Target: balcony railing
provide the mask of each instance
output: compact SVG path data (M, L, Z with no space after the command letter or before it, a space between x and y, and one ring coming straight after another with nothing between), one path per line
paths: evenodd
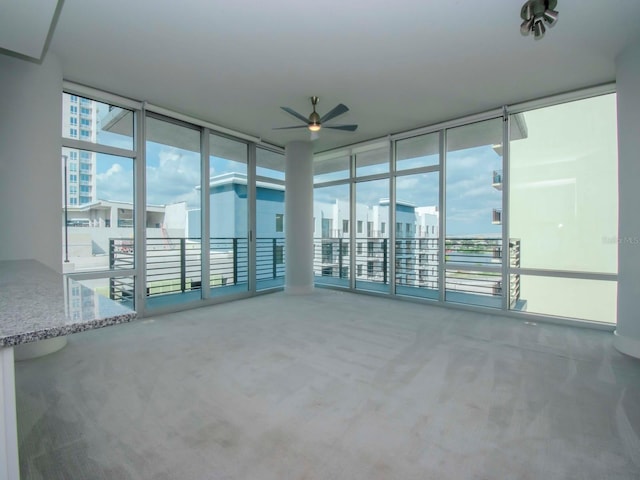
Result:
M202 288L201 264L201 238L160 237L160 238L147 238L146 253L146 274L147 296L182 293ZM249 275L248 239L244 238L210 238L210 268L209 279L211 288L247 284ZM283 278L285 270L285 250L283 238L256 238L256 276L258 280ZM134 269L133 239L112 238L109 242L109 264L111 269ZM117 282L112 282L110 290L110 298L119 298L131 293L121 290L127 286Z
M502 238L495 238L454 237L445 239L445 257L446 263L445 290L466 294L499 297L503 295L501 267L503 260ZM395 280L397 287L413 287L437 290L439 286L439 238L396 237ZM350 280L350 243L348 239L336 238L315 238L314 243L314 272L319 283L335 283L335 279ZM387 284L389 280L389 240L370 237L355 239L355 280ZM512 268L520 267L520 239L511 239L509 243L509 261ZM510 277L510 300L512 307L520 297L520 276L515 274ZM474 271L473 266L494 267L498 272ZM461 265L459 269L455 268L456 264Z
M500 269L503 259L502 238L449 237L445 241L445 291L500 298L503 294L503 281ZM348 282L351 277L351 257L353 253L355 269L354 275L356 282L361 281L388 284L390 265L389 239L371 237L355 239L356 251L350 252L350 239L334 238L314 238L314 272L317 277ZM148 296L197 290L202 287L200 238L147 238L146 279ZM438 238L408 238L396 238L395 281L397 286L422 288L435 290L439 289L439 271L441 267ZM249 274L249 253L247 238L211 238L210 243L210 287L214 288L248 283ZM285 238L256 238L256 280L283 279L285 271ZM109 241L109 259L111 269L134 269L133 240L120 238ZM520 267L520 239L510 239L507 260L512 268ZM520 298L520 275L512 274L509 279L509 297L512 308ZM111 282L110 295L114 298L127 298L132 287L126 282ZM480 266L485 269L474 270L473 266ZM486 267L493 267L496 271L487 271Z

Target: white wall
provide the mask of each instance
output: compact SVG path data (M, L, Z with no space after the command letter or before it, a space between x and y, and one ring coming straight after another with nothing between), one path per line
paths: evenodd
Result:
M35 259L61 272L62 259L61 214L62 210L61 165L61 107L62 73L60 62L50 53L41 65L0 54L0 206L0 260Z
M615 345L619 350L640 358L640 215L637 210L640 203L640 49L640 38L634 43L628 46L616 60L616 70L618 98L619 189L619 260L618 319Z

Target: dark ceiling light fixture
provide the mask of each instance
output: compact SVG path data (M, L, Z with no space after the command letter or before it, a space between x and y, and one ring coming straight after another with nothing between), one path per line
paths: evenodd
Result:
M543 37L546 31L545 23L549 26L553 26L557 22L559 13L555 9L557 6L557 0L528 0L523 6L521 10L521 17L523 21L520 28L522 34L527 35L533 31L535 40Z

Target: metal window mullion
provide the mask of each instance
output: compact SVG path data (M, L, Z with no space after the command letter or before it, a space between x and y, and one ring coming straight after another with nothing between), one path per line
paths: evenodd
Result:
M507 108L505 106L503 110L502 149L502 215L501 219L502 221L502 309L506 311L510 309L511 296L510 257L511 253L510 249L509 206L509 175L510 131L510 118L507 112Z
M200 230L201 234L201 295L204 300L210 298L210 236L210 217L210 160L210 130L204 126L201 131L201 196L200 200L201 204L201 226Z
M438 265L438 281L439 293L438 298L440 302L444 303L446 298L445 291L445 283L446 279L445 272L445 255L446 221L445 217L446 211L446 197L445 193L446 177L446 165L447 161L446 148L446 129L440 130L439 141L440 164L441 168L439 182L439 211L438 220L439 224Z
M80 85L67 80L63 80L63 92L75 95L111 105L135 111L139 111L142 106L142 102L134 100L90 87L84 85Z
M357 253L356 236L356 194L355 171L355 155L350 155L350 181L349 185L350 191L350 228L349 232L350 238L350 289L355 291L356 285L356 270L357 266L356 257Z
M476 123L498 117L502 114L502 109L493 109L488 111L459 118L407 131L391 135L391 140L400 140L404 139L436 132L469 124Z
M141 109L135 112L136 120L134 123L134 139L135 137L137 155L134 162L134 243L135 261L134 265L136 273L134 283L136 303L135 308L140 316L144 316L146 308L146 223L146 134L145 126L146 124L146 113L144 104Z
M390 195L388 220L389 224L389 252L388 256L389 268L389 293L395 296L396 290L396 270L395 266L396 262L396 230L395 226L396 218L396 187L395 174L396 170L395 153L395 144L393 141L389 141L389 159L390 163L389 188Z
M247 198L248 206L247 210L248 214L247 222L248 238L248 273L249 289L250 293L255 294L257 290L257 251L256 230L257 214L256 171L257 167L256 158L257 145L253 143L248 144L247 173Z
M135 157L135 150L124 149L80 140L72 139L63 137L62 142L62 147L93 152L98 153L129 158Z

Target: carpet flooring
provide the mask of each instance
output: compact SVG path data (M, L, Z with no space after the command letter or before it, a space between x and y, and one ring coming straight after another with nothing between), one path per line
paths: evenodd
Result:
M640 361L620 354L612 346L612 333L572 327L528 323L495 315L474 313L318 288L313 294L294 296L278 293L179 313L137 320L130 324L73 335L64 349L48 356L15 364L22 480L90 479L147 480L270 480L581 479L636 480L640 478Z

